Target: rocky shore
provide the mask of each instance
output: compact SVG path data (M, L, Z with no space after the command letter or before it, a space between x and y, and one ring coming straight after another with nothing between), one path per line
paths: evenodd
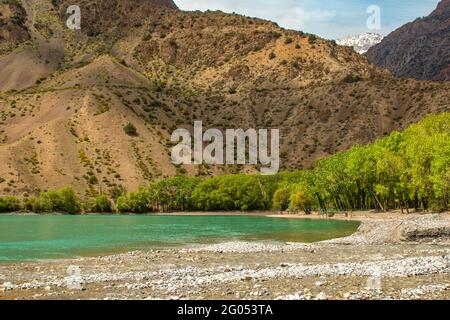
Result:
M362 224L356 233L349 237L310 244L259 242L233 242L177 248L137 251L101 257L0 265L0 299L291 299L312 300L335 299L450 299L450 214L434 215L411 215L362 219Z

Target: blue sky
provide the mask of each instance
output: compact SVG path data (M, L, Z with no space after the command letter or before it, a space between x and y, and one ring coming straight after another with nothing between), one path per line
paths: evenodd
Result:
M248 16L263 18L276 22L283 27L317 34L328 39L338 39L346 36L369 32L375 32L385 35L402 25L419 17L426 16L434 10L440 0L174 0L181 10L221 10L225 12L234 12ZM370 30L367 26L367 21L370 15L366 11L370 5L377 5L381 10L380 14L381 30Z

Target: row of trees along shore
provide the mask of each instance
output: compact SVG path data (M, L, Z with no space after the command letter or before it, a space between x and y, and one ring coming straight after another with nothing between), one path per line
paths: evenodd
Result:
M401 209L403 213L412 210L425 210L437 212L448 210L450 202L450 112L437 115L429 115L417 124L411 126L403 132L393 132L388 136L366 146L357 145L345 152L340 152L328 158L318 161L314 169L280 173L272 176L239 174L204 178L181 176L156 181L133 192L125 192L113 202L105 194L82 203L72 189L66 188L61 190L44 192L37 196L21 200L11 197L0 198L0 212L24 210L40 213L53 212L78 213L83 212L98 212L146 213L161 211L217 211L284 210L311 212L315 210L325 212L374 209L386 212L393 209Z

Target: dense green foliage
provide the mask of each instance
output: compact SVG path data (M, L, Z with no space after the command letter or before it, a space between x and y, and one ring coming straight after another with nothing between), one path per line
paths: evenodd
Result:
M114 212L113 205L112 201L111 201L106 195L102 194L89 200L85 206L85 210L86 212L95 213L110 213Z
M288 185L284 186L285 185L278 187L278 189L274 192L273 196L272 207L275 210L284 211L288 209L290 204L290 199L292 191L292 187Z
M21 209L21 205L20 200L15 197L1 197L0 200L0 213L5 213L18 211Z
M148 189L149 188L141 187L138 191L134 192L125 193L117 199L117 208L120 212L137 213L142 213L146 212L151 211L150 203L151 199L151 195Z
M70 188L64 188L60 190L51 190L42 193L36 197L32 197L26 200L25 205L26 209L38 213L45 213L60 212L65 213L76 214L81 212L81 204L77 196L74 191Z
M305 180L306 187L315 197L316 205L321 202L323 209L328 208L344 210L369 209L376 208L386 211L393 208L400 208L431 209L435 211L441 211L449 208L450 182L450 113L444 113L440 115L431 115L401 133L395 131L387 137L379 140L373 144L365 146L356 146L346 152L341 152L329 158L319 161L316 167L312 173L314 178Z
M439 211L448 210L450 203L450 112L437 115L431 115L402 132L394 132L370 145L363 146L357 145L349 150L319 161L314 169L290 172L282 172L273 176L237 174L206 178L180 176L161 180L139 188L136 192L121 192L114 196L117 211L127 213L141 213L161 211L214 211L280 210L303 211L308 214L315 210L323 212L330 211L364 210L373 209L384 211L399 209L409 211L409 209ZM82 206L72 189L66 188L58 191L51 190L26 200L25 208L34 212L54 212L79 213ZM100 195L84 204L85 212L114 212L113 204L105 195ZM21 206L17 198L0 198L0 212L18 211Z
M273 193L276 189L278 177L274 177L255 175L240 175L230 175L210 178L200 182L192 192L192 200L195 208L204 211L219 210L264 210L271 206Z
M152 197L151 206L152 210L157 211L167 211L171 210L182 211L187 211L194 210L195 206L193 202L192 194L197 185L200 181L200 179L195 177L190 177L181 176L177 177L165 179L150 185L150 189L153 195Z

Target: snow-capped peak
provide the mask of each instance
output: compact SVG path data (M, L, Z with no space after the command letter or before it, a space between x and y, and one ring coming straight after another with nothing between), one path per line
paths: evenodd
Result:
M383 38L380 34L374 33L366 33L354 36L350 36L336 41L338 45L346 46L350 46L354 48L354 50L360 54L364 54L373 46L381 42Z

